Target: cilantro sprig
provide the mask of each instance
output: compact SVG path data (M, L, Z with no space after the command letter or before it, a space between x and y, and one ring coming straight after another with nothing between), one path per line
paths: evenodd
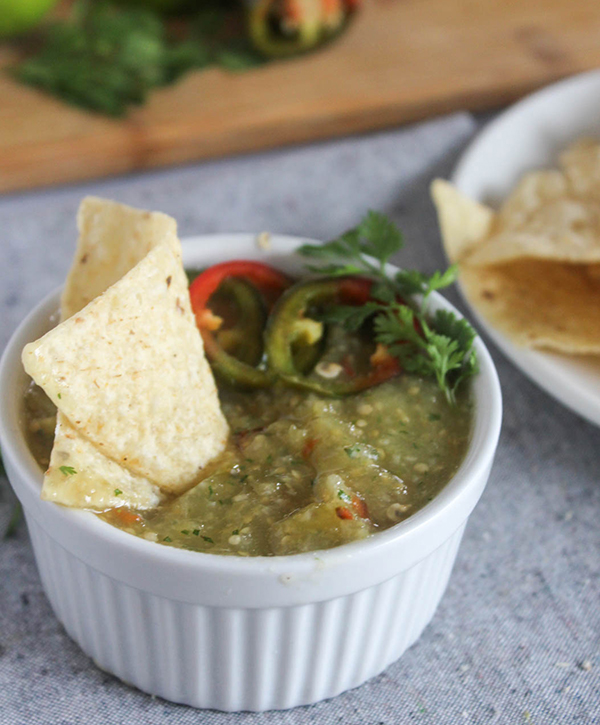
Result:
M388 274L387 265L391 258L404 247L403 236L395 224L382 213L370 211L359 224L336 239L320 245L304 245L298 250L301 255L317 260L321 263L306 265L310 271L332 276L367 275L375 281L371 291L372 300L361 306L334 305L323 312L322 319L327 322L340 324L350 331L358 331L368 320L372 319L375 341L386 346L390 354L396 357L405 371L419 375L434 378L450 403L454 403L457 389L462 382L476 373L478 369L476 354L473 348L475 332L468 322L447 310L437 310L432 317L428 311L428 300L431 293L449 286L457 278L457 267L453 265L443 272L437 271L430 275L414 270L401 270L392 275Z
M234 73L262 64L264 60L252 49L244 31L243 8L230 0L206 0L186 22L174 27L157 12L143 7L123 7L108 0L78 0L67 18L49 24L43 35L43 41L36 53L27 58L14 69L14 74L21 82L36 87L73 105L114 117L122 117L134 106L143 104L154 89L174 83L190 71L217 66Z

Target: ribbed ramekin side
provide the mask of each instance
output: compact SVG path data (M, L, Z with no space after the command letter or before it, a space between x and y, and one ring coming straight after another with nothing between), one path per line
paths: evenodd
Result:
M402 651L408 648L417 640L421 633L433 617L440 601L447 587L466 526L466 521L441 548L428 558L430 570L426 578L433 583L433 591L429 592L425 591L421 598L420 616L418 616L412 631L413 638L407 644Z
M342 598L312 605L312 628L303 630L311 645L312 657L304 658L305 671L299 676L304 685L304 696L300 702L307 703L330 697L357 686L379 673L402 655L404 651L416 641L432 617L446 588L464 529L464 524L446 543L417 565L381 584ZM281 707L293 706L283 701ZM297 638L303 635L298 631Z
M421 563L385 582L344 597L299 606L257 609L210 607L175 601L139 590L101 574L58 545L34 520L27 520L42 581L55 612L69 634L100 667L147 692L175 701L198 707L231 711L284 709L329 698L358 685L380 672L412 645L431 618L447 584L464 526Z

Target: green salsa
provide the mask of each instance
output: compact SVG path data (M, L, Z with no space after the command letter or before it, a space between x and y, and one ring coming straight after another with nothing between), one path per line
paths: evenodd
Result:
M197 551L240 556L284 555L329 548L364 538L404 520L431 500L456 472L464 456L470 436L471 406L468 388L462 391L454 405L450 405L434 381L404 374L353 396L334 399L280 385L260 391L241 392L220 386L221 403L232 432L225 450L204 470L202 481L181 496L167 500L154 510L134 513L122 508L97 513L101 518L132 534L170 546ZM29 443L41 466L46 468L53 439L53 412L41 390L32 388L26 397Z

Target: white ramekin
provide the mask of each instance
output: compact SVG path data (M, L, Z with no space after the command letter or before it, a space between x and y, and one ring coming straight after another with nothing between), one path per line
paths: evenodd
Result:
M179 550L137 538L110 526L88 512L68 509L40 499L41 473L23 438L23 391L28 381L19 360L23 346L49 329L49 319L59 306L57 291L40 303L13 334L0 363L0 438L7 474L22 504L43 585L56 615L72 638L102 668L142 690L179 703L228 711L282 709L330 698L378 674L413 644L431 619L447 585L464 527L486 484L497 445L501 421L501 393L494 366L482 341L475 341L481 370L474 384L475 412L471 444L460 470L436 498L409 519L366 540L324 551L285 557L236 558ZM269 262L291 272L301 270L301 262L292 252L302 239L271 237L269 250L260 249L253 234L200 237L184 241L185 264L199 267L226 259L253 258ZM433 307L452 307L440 297L433 296Z

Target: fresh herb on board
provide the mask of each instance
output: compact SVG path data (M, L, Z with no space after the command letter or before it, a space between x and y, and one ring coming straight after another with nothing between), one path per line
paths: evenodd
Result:
M209 0L180 27L174 28L155 11L134 7L125 9L105 0L76 2L69 18L50 25L39 52L24 61L13 71L18 79L58 97L73 105L115 117L124 116L132 106L144 104L151 90L174 83L190 70L218 66L230 71L241 71L265 62L251 47L246 37L241 6L228 0Z
M341 305L328 308L323 314L323 321L340 324L350 331L356 331L369 320L372 320L376 342L383 344L407 372L434 378L450 403L454 402L456 390L462 381L474 375L478 368L473 342L476 333L467 321L446 310L439 310L430 316L426 307L430 292L447 287L456 280L457 268L452 266L442 273L436 272L429 276L417 271L398 271L394 276L388 276L386 266L393 255L403 248L403 239L400 230L383 214L371 210L359 224L336 239L321 245L303 245L298 251L304 256L319 260L321 264L308 266L309 270L333 276L366 275L374 279L371 295L373 299L362 306Z

